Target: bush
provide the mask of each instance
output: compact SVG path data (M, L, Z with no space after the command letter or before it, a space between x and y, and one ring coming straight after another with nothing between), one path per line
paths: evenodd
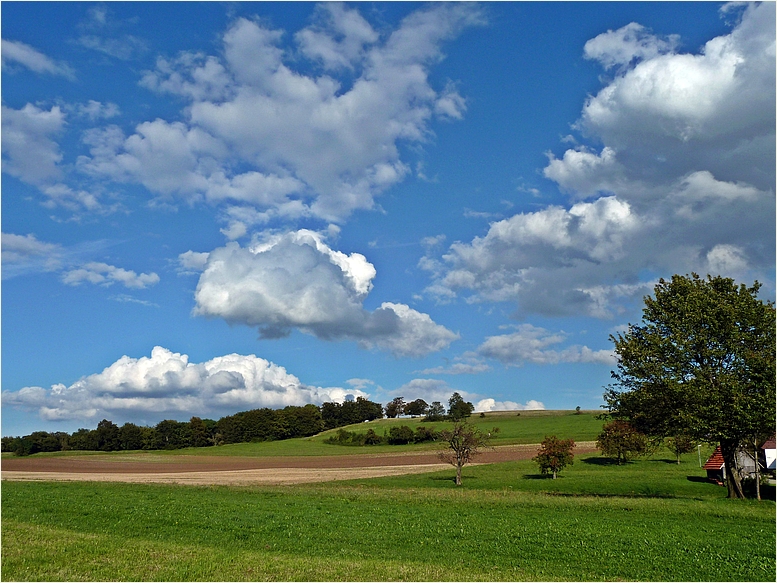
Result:
M413 430L407 426L403 425L398 427L390 427L388 435L388 443L391 445L402 445L410 443L413 441L415 436Z
M553 479L556 479L558 473L565 467L573 464L574 456L572 452L575 446L575 442L571 439L562 440L557 438L554 434L554 436L546 436L541 444L541 448L532 460L538 464L542 474L552 474Z
M630 423L620 420L615 420L603 426L603 430L599 435L596 443L603 455L615 459L618 465L647 453L649 449L649 444L646 436L633 427Z

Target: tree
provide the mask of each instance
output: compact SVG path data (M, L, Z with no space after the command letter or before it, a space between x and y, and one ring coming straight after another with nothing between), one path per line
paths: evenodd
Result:
M121 449L121 444L119 434L119 427L111 421L104 419L98 423L96 430L97 440L97 449L104 451L115 451Z
M694 450L696 444L692 437L682 434L681 434L668 438L666 444L669 450L675 454L678 466L680 463L680 456L683 454L689 453Z
M653 437L668 437L684 434L696 440L719 444L727 470L728 497L744 498L736 466L736 453L750 435L775 432L775 309L773 304L756 298L761 285L757 282L748 287L728 278L707 276L706 280L693 273L690 277L674 275L670 281L659 280L652 297L645 298L642 324L629 326L627 333L612 337L619 362L612 376L615 381L605 393L606 406L613 418L629 420L635 428Z
M193 447L203 447L211 445L210 434L205 424L201 418L196 416L191 417L189 422L190 434L190 445Z
M461 473L463 466L470 462L472 458L479 454L483 448L489 447L489 442L492 435L498 432L498 428L494 428L488 433L484 433L474 426L464 421L457 421L452 430L444 430L440 432L440 439L448 447L438 454L441 460L454 466L457 470L455 481L457 486L461 485Z
M424 400L419 398L406 404L404 408L404 413L407 415L411 415L412 417L425 415L429 407L429 406Z
M474 405L470 402L465 402L464 400L458 392L454 392L452 396L450 397L449 402L448 414L452 421L457 421L470 416L474 410Z
M556 479L558 473L565 467L573 464L574 456L572 452L575 446L574 440L570 439L561 440L554 435L545 437L537 454L532 460L538 464L542 474L552 473L552 479Z
M140 450L143 446L143 438L141 428L135 424L127 422L119 428L119 441L120 449L125 450Z
M429 407L426 414L425 421L440 421L444 419L445 413L445 409L443 405L438 401L434 401Z
M648 449L648 441L646 436L637 430L628 422L621 420L615 420L603 426L603 430L597 437L596 445L604 455L615 459L619 465L646 453Z
M401 397L396 397L389 402L385 407L386 417L391 418L395 418L402 414L404 410L405 404L404 398L400 396Z

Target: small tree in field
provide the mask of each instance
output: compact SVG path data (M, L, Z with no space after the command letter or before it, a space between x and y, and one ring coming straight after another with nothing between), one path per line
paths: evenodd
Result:
M470 462L472 458L479 454L483 448L489 447L489 439L500 430L494 427L489 433L484 433L465 421L455 422L453 430L444 430L440 432L440 441L446 444L447 449L438 453L440 460L451 464L457 469L455 481L456 485L461 485L461 473L463 466Z
M572 451L576 445L572 439L561 440L554 435L545 437L537 454L532 460L538 464L542 474L552 473L552 479L556 479L558 473L565 467L573 464L574 456Z
M676 457L677 464L681 464L680 455L689 453L695 449L696 444L690 436L681 434L667 439L667 448L674 453Z
M615 420L603 426L603 430L597 438L596 445L604 455L615 459L618 465L646 453L649 445L646 436L634 428L630 423L620 420Z

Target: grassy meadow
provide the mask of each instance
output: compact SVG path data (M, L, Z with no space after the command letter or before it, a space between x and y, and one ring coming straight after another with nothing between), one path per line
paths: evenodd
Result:
M2 580L491 580L775 581L775 502L728 501L725 489L705 482L696 453L686 455L678 466L665 451L650 458L617 467L592 454L580 456L554 480L541 478L534 463L527 461L465 467L463 487L453 486L454 469L431 473L288 487L208 487L90 483L2 482ZM509 444L550 432L588 442L592 415L513 415L474 420L502 428L500 438ZM324 453L372 451L376 449L322 445L320 436L289 446L291 452L320 447ZM238 449L230 455L263 455L251 446L282 446L281 442L210 449ZM547 431L556 422L573 432Z

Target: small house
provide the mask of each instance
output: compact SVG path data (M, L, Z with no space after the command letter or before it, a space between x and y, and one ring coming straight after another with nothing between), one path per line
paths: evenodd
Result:
M722 485L726 477L726 469L720 446L718 446L703 467L706 471L709 480ZM775 445L775 437L773 436L761 446L758 457L761 468L773 473L777 468L777 449ZM756 469L754 461L744 450L737 451L736 462L741 477L754 477L756 474Z
M722 485L725 479L725 464L720 447L718 445L703 467L706 471L709 480L718 484Z

